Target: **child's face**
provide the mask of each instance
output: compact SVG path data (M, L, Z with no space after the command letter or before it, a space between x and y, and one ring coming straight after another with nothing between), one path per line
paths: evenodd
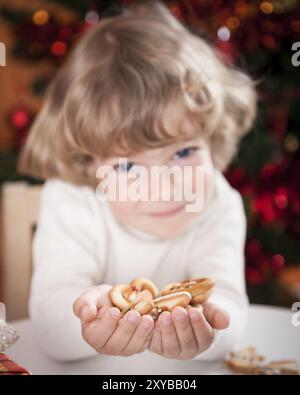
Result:
M191 196L198 199L202 196L204 208L212 198L214 190L214 170L209 147L207 141L201 138L181 142L155 149L147 150L137 154L131 155L119 162L120 157L113 157L101 162L95 160L95 166L110 165L114 167L113 172L117 183L122 180L122 186L116 188L119 192L126 187L128 192L133 185L134 179L127 178L129 174L142 168L144 173L148 178L143 180L135 190L139 193L144 192L144 197L140 199L133 198L128 193L125 201L118 199L108 201L115 218L122 224L130 226L160 238L165 239L179 235L187 229L196 216L201 215L201 209L194 212L186 212L186 205L192 205ZM172 166L176 166L182 178L167 175L160 183L155 183L156 178L151 178L154 167L162 169L162 166L168 166L164 169L171 169ZM157 195L153 200L154 188ZM197 166L200 171L197 176L196 170ZM162 194L170 191L164 198ZM183 173L188 169L192 173Z

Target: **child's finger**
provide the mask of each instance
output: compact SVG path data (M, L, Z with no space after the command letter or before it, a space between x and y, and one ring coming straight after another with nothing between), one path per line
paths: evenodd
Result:
M163 352L166 356L171 357L177 357L181 352L181 347L179 341L173 321L172 317L170 312L163 312L158 319L158 323L160 327L162 340L162 346Z
M153 335L154 330L154 326L151 331L148 334L143 345L142 346L138 351L138 353L141 353L145 351L150 346Z
M97 352L103 353L103 349L108 341L111 337L118 326L121 315L120 311L115 307L111 307L106 310L103 316L103 319L97 319L87 323L83 323L82 328L83 336L87 343L91 345Z
M149 351L162 355L163 352L162 345L161 333L160 328L157 322L156 321L151 340L149 348L148 346Z
M126 346L130 340L136 328L141 317L139 313L133 310L128 311L120 321L118 326L111 337L108 340L104 347L105 352L111 355L120 355L122 351Z
M138 325L136 328L134 333L126 346L122 351L121 355L126 356L132 355L140 351L143 346L152 330L154 325L154 322L152 317L148 315L143 315L145 316L142 316Z
M224 329L228 327L230 323L230 317L228 313L224 310L220 308L215 304L213 303L208 302L204 304L204 313L205 317L211 326L215 329Z
M188 313L190 320L196 339L197 339L198 347L200 350L207 349L207 348L212 342L214 337L214 333L212 328L202 312L196 307L192 307L188 308Z
M181 349L181 356L188 356L192 354L197 350L198 345L195 337L193 329L191 325L189 317L186 309L178 305L172 312L172 317L174 321L177 334L180 343Z
M85 322L91 319L95 318L98 308L105 305L111 305L108 295L108 291L111 289L112 285L100 285L102 286L93 287L89 289L78 297L75 301L73 305L73 311L75 315Z

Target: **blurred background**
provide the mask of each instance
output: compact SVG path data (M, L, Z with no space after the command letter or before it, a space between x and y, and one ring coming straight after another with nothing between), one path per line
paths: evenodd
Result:
M258 89L260 98L257 118L252 131L242 141L239 152L225 174L230 183L242 194L248 220L247 241L245 251L248 294L251 302L291 307L292 303L300 299L300 87L300 58L292 48L293 43L300 41L300 5L298 0L249 1L201 0L163 1L175 16L189 27L192 31L208 38L223 54L224 62L237 65L254 77L261 79ZM6 65L0 65L0 188L8 182L24 181L30 185L39 185L42 181L24 177L16 172L16 163L19 151L26 137L33 119L41 107L45 89L82 33L106 16L117 14L122 8L134 1L66 0L55 1L19 0L0 0L0 40L6 47ZM0 270L4 271L7 264L1 252ZM5 217L2 204L0 216Z

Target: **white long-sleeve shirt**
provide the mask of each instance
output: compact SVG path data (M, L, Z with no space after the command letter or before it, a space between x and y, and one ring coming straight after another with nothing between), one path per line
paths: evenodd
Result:
M201 360L214 360L223 357L234 345L246 324L248 312L248 300L245 289L244 268L244 248L246 228L246 219L240 194L231 187L221 172L216 171L214 197L185 233L174 238L162 240L134 228L122 225L115 218L107 202L99 201L93 189L87 186L79 186L57 179L50 179L44 183L41 199L41 209L37 228L33 242L33 273L29 309L37 339L47 354L58 360L75 360L95 355L96 351L82 339L80 320L73 314L72 306L77 297L88 288L94 285L128 283L135 277L145 277L151 279L160 290L169 283L200 277L210 277L216 284L209 300L216 303L230 314L231 320L229 328L216 332L215 340L209 349L194 358Z

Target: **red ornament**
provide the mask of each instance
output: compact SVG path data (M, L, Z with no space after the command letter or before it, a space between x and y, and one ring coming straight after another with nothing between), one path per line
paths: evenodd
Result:
M269 224L274 222L277 217L277 215L273 206L272 198L272 194L270 193L264 193L263 195L259 196L251 202L252 210L254 212L258 214L264 223Z
M283 270L285 265L285 260L283 256L279 254L275 254L272 258L271 262L271 266L273 273L277 274L279 272Z
M29 126L30 120L30 115L28 111L24 109L19 109L15 111L14 111L11 116L11 122L14 128L17 129L23 129Z
M61 41L55 41L51 46L51 50L52 54L58 57L64 55L67 49L65 42Z
M21 147L26 137L28 130L31 125L33 118L33 114L24 104L17 106L14 110L12 110L8 118L10 124L15 131L15 148L18 149Z
M226 171L225 175L228 180L233 188L237 189L242 195L246 197L250 197L253 196L255 187L252 180L250 180L247 176L245 169L242 167L237 167L235 168L230 168Z
M275 205L280 209L284 209L287 207L288 203L288 194L285 188L279 188L276 192L274 198Z
M233 169L229 172L228 171L228 176L227 176L233 186L236 186L243 182L246 174L245 175L245 171L242 167L238 167Z
M246 277L249 284L255 286L262 284L264 281L264 279L262 275L259 271L258 269L251 267L247 267L246 270Z
M257 256L261 253L262 249L262 246L260 241L255 239L251 239L253 240L249 240L246 245L246 253L249 258L257 258Z
M269 163L268 161L263 167L261 171L261 177L262 179L266 179L271 177L276 173L277 167L274 163Z

